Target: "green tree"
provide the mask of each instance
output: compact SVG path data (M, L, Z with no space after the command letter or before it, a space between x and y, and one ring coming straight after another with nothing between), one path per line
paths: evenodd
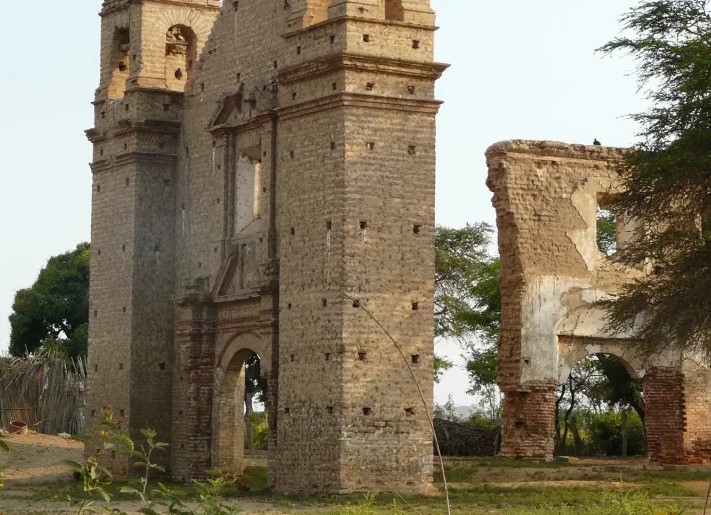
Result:
M484 393L496 385L496 352L501 314L501 297L498 278L499 260L489 254L493 229L485 222L459 228L438 227L435 236L436 257L435 262L435 336L440 337L456 338L463 344L468 359L467 368L470 378L470 392Z
M607 256L613 255L617 249L617 230L616 217L614 213L608 210L600 210L597 215L597 243L600 251Z
M262 377L260 357L255 353L252 353L245 363L245 392L244 396L245 406L245 445L247 449L253 449L254 445L254 401L261 402L265 402L268 390L268 382L266 378Z
M10 350L11 354L19 356L34 352L42 348L55 348L72 357L86 356L88 340L88 302L90 251L88 243L81 243L72 251L50 258L33 285L16 293L9 320L11 325Z
M635 239L617 252L619 259L630 264L651 262L651 271L646 277L627 285L616 299L608 303L610 328L629 329L638 323L640 337L646 341L648 349L653 352L660 346L671 345L711 354L711 201L711 47L711 21L706 0L657 0L643 2L628 12L622 20L626 35L613 40L601 49L606 52L626 52L637 58L640 87L646 88L651 105L650 110L632 116L641 126L640 141L628 155L619 173L625 190L613 203L612 209L630 219L643 221Z
M643 423L645 414L640 381L632 378L627 370L616 357L605 354L595 354L584 359L572 370L567 380L558 387L558 395L556 401L556 445L559 452L573 451L577 454L584 454L588 452L584 440L584 433L595 433L591 417L601 417L605 420L615 417L619 424L616 430L620 441L626 443L619 448L623 455L627 452L627 447L628 411L633 410L637 416L633 418ZM572 436L573 449L570 449L569 436ZM597 452L604 452L597 441ZM633 445L631 451L636 453L639 449Z
M641 380L633 379L625 367L615 357L605 354L596 354L593 365L599 373L601 380L591 386L589 396L597 399L606 404L608 408L619 408L623 409L630 408L634 409L641 420L645 420L645 412Z

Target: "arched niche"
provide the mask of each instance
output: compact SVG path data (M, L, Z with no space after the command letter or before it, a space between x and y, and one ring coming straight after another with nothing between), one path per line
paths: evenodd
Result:
M384 4L385 19L393 21L404 21L404 9L402 0L384 0Z
M126 81L129 75L131 63L130 60L130 33L128 28L116 28L112 41L110 66L111 74L107 94L110 99L120 99L124 96L126 88Z
M193 69L196 57L197 38L194 31L190 27L179 24L170 27L166 33L165 50L165 76L166 86L173 91L184 91Z

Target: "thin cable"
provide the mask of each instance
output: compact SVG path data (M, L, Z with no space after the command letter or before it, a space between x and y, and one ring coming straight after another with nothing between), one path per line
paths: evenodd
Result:
M446 500L447 515L451 515L451 510L448 487L442 456L435 428L433 419L416 376L406 357L401 348L392 336L384 327L361 303L358 299L354 298L342 291L343 296L352 301L370 317L380 328L392 342L402 357L411 375L421 399L430 425L438 457L440 461L440 467L442 474Z

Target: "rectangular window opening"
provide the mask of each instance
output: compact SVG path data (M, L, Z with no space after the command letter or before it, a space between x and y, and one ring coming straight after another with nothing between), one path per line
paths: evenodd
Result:
M598 205L596 215L596 240L599 251L605 256L609 257L614 255L618 249L618 216L610 209L612 202L612 198L601 194L598 198Z

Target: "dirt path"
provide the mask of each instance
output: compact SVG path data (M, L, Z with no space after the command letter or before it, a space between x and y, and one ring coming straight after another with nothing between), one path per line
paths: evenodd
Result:
M5 480L5 488L0 491L0 515L68 514L77 512L65 501L56 499L56 490L73 482L70 469L62 460L82 461L83 443L54 436L30 433L26 435L13 435L5 438L11 450L10 455L0 454L0 464ZM284 515L295 511L286 511L282 508L275 508L266 504L240 500L239 504L245 513L254 514ZM129 514L138 514L138 503L121 502L119 506Z

